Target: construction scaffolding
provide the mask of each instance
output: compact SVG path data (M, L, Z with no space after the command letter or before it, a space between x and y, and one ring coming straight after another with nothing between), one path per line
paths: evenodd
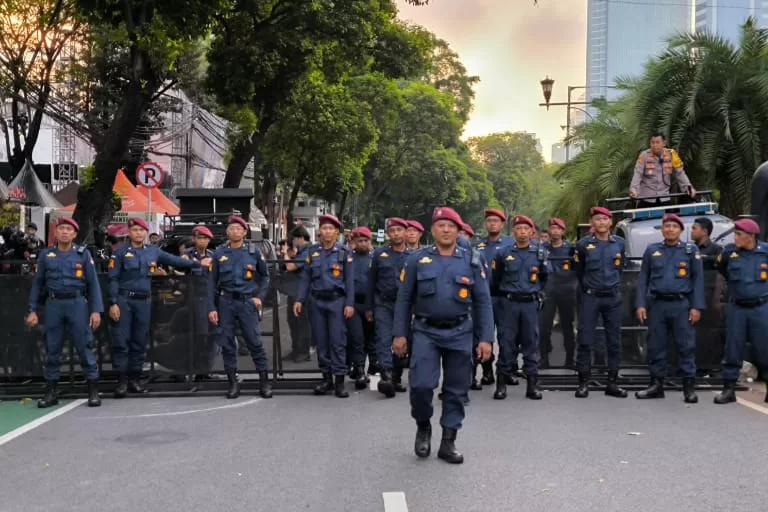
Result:
M56 191L78 180L76 159L77 147L76 133L70 124L56 123L55 134L53 138L53 158L52 189ZM77 41L72 37L63 47L57 66L58 70L53 75L60 78L53 86L58 95L65 100L61 103L64 107L63 115L70 118L76 114L71 110L77 93L74 81L69 70L74 63L77 56Z

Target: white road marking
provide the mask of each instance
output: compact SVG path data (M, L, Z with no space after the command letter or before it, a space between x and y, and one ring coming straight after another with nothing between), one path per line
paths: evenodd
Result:
M386 512L408 512L408 509L404 492L383 492L384 510Z
M87 402L87 399L77 399L45 415L17 428L17 429L0 436L0 446L7 443L16 438L62 415Z
M739 397L737 397L737 403L738 403L746 407L766 415L768 415L768 408L754 403Z
M377 387L379 380L380 382L380 377L376 375L371 375L370 378L369 389L372 391L377 391Z
M256 398L247 401L207 408L168 412L133 415L105 416L94 416L87 419L123 419L144 418L167 417L179 416L211 412L220 410L240 408L260 402L262 398Z

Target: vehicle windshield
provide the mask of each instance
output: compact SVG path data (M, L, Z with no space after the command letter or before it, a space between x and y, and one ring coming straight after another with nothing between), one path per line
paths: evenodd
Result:
M628 257L641 258L647 246L652 243L658 242L662 240L661 227L661 222L652 221L644 221L641 223L632 223L627 230L628 234L627 241L628 249L627 253ZM732 233L733 222L728 218L720 216L708 216L713 224L713 232L711 235L711 239L722 246L733 242L733 231ZM686 241L690 241L690 229L695 220L695 217L682 218L685 224L685 229L681 236L681 240Z

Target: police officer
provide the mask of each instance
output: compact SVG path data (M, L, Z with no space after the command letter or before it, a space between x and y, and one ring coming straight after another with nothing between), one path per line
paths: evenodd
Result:
M726 246L718 259L718 270L727 280L730 297L727 315L727 333L722 373L724 387L722 392L713 399L716 404L724 404L736 401L735 387L743 362L746 343L752 343L753 362L763 380L768 382L768 305L768 244L757 240L760 230L759 226L753 219L740 219L734 223L734 243ZM764 400L768 403L768 392Z
M395 397L395 392L405 392L406 388L401 384L405 360L392 357L392 333L394 313L394 306L398 291L400 274L409 253L405 243L408 224L403 218L392 217L387 220L387 233L391 244L377 248L374 252L371 263L368 284L368 308L369 316L375 323L375 331L377 354L380 367L380 380L377 386L378 391L389 398Z
M667 371L667 355L668 333L672 331L680 357L680 368L683 378L683 394L686 403L697 403L698 399L694 391L696 371L695 360L695 332L693 326L700 319L701 311L705 308L703 270L701 256L695 244L680 242L680 236L685 226L681 218L673 214L666 214L662 220L662 234L665 242L650 244L645 250L637 285L636 300L638 321L645 322L650 312L648 339L648 363L652 382L647 389L634 394L639 399L664 398L664 381ZM650 301L646 297L650 292Z
M443 430L438 457L450 463L463 463L463 455L455 449L455 440L465 415L464 402L469 390L472 355L473 336L476 329L480 340L477 349L482 360L488 359L492 351L493 315L486 273L480 259L456 245L462 223L458 214L450 208L440 207L434 209L432 231L436 245L416 251L409 256L401 275L401 283L395 307L392 349L396 355L404 356L408 350L406 337L412 329L411 365L409 377L411 413L417 424L417 429L414 450L418 457L428 457L431 450L431 418L433 414L433 391L439 385L441 359L443 371L443 406L440 420Z
M195 345L196 349L195 356L200 360L195 362L196 371L200 372L199 378L209 375L212 370L216 353L215 338L209 335L210 323L207 318L208 308L208 265L202 265L188 271L190 275L195 276L195 291L197 292L194 305L196 333L202 345ZM213 251L208 248L213 236L212 232L205 226L195 226L192 231L194 245L184 250L180 258L199 262L213 257Z
M78 223L70 218L59 218L56 223L56 234L57 246L41 250L29 298L29 311L26 321L27 326L34 327L38 324L37 310L43 294L47 294L44 322L46 359L45 368L46 391L44 397L38 401L38 408L46 408L58 404L57 386L60 374L60 359L64 340L65 326L68 326L83 370L86 376L88 389L88 406L96 407L101 405L98 389L98 367L93 351L93 330L98 329L104 309L100 287L91 255L85 247L74 245L73 241L79 229Z
M479 241L475 247L482 257L486 268L489 268L500 248L514 244L514 240L510 237L501 234L506 222L506 215L498 209L486 209L484 213L487 236ZM504 295L499 291L492 288L491 295L494 313L494 320L498 339L501 339L502 326L500 322L503 312ZM473 371L472 389L482 389L482 385L492 385L495 381L493 369L494 356L492 354L488 361L482 363L483 372L479 384L474 377L477 372ZM510 376L507 384L518 385L517 378ZM516 362L517 348L512 352ZM481 363L477 360L476 365Z
M201 263L192 261L168 254L156 246L144 246L149 227L145 219L133 218L128 220L130 243L123 246L111 256L108 267L110 315L111 320L112 356L113 367L120 377L114 393L115 398L125 398L127 391L142 393L146 391L141 382L141 375L150 335L151 307L151 279L157 272L160 264L186 269L201 267Z
M337 398L347 398L349 395L344 386L344 380L347 372L346 359L345 321L354 315L354 274L352 266L353 260L351 252L336 241L343 224L333 215L324 215L319 218L320 232L320 243L312 246L307 257L294 310L296 317L300 314L310 294L312 298L308 305L312 334L316 342L318 363L324 379L313 391L318 395L323 395L332 390Z
M413 250L421 248L420 241L421 237L424 231L424 228L420 222L413 220L407 220L406 239L406 245L408 249Z
M272 391L267 372L268 362L261 338L260 323L261 309L267 293L269 284L269 275L266 263L256 244L244 242L248 227L247 221L238 216L229 216L226 232L229 243L216 249L209 268L210 274L208 301L208 318L211 324L218 325L218 344L221 348L224 366L229 385L226 396L229 400L239 397L240 389L237 374L237 344L235 336L236 327L239 325L260 380L259 393L262 398L272 398Z
M352 230L351 235L353 240L354 250L352 267L353 265L355 297L355 314L347 322L347 352L353 367L350 377L354 380L356 389L365 389L370 381L365 372L365 351L374 335L373 322L367 318L368 305L367 294L369 273L372 261L371 246L372 233L368 227L359 227Z
M676 151L665 147L666 140L664 134L655 132L650 139L650 149L641 152L637 159L632 180L630 186L630 196L634 198L661 196L669 195L671 187L671 178L673 173L682 191L688 192L691 197L695 196L696 192L684 170L682 161ZM656 201L643 201L640 206L648 206L656 203Z
M296 363L311 361L310 348L310 327L307 311L303 311L298 317L293 314L293 306L296 301L295 293L299 290L297 285L293 294L289 294L287 304L288 308L287 319L291 337L292 345L291 353L284 356L284 360L291 360ZM296 226L291 233L293 246L292 250L284 250L283 255L286 271L296 277L292 279L300 278L311 246L309 233L304 226Z
M504 355L499 358L494 399L503 400L507 395L507 382L513 367L518 365L512 356L517 346L522 346L524 367L527 383L526 397L533 400L542 400L542 393L537 389L538 373L538 317L541 289L546 285L548 273L547 253L543 245L535 246L531 244L534 224L530 218L520 215L513 218L515 244L500 248L491 263L492 273L492 283L491 288L505 295L502 303L500 352Z
M575 395L579 398L588 398L592 346L596 336L598 319L602 317L606 342L608 373L608 378L605 390L605 395L626 398L628 392L617 385L619 367L621 359L621 310L622 300L619 287L621 276L625 266L625 247L623 238L611 234L612 212L604 207L592 207L590 211L591 224L594 229L594 234L584 237L577 243L575 255L576 270L581 290L579 316L579 329L577 361L579 385Z
M577 280L573 267L574 246L564 238L566 224L561 218L551 218L548 223L549 227L548 231L549 241L544 244L552 270L547 286L545 301L540 316L540 347L541 353L540 368L546 368L550 365L549 354L552 350L551 336L555 314L558 313L564 341L566 367L573 367L575 346L574 324Z

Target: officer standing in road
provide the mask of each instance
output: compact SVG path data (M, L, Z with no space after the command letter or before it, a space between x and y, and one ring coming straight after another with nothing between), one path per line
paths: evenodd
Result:
M201 263L171 255L163 251L158 246L144 246L149 227L145 219L133 218L128 220L130 243L123 246L111 256L108 267L109 289L109 315L111 319L112 357L113 366L119 377L118 385L114 393L115 398L124 398L129 390L134 393L142 393L147 392L141 382L141 375L150 336L151 308L151 290L152 276L156 275L160 264L184 269L199 268Z
M350 378L354 380L356 389L360 390L365 389L370 381L365 372L365 366L366 348L374 337L374 323L367 318L368 304L367 296L369 273L372 261L371 246L372 233L368 227L358 227L351 231L354 246L353 263L355 298L355 314L346 322L347 328L347 352L349 361L353 366Z
M546 368L550 366L549 355L552 349L551 335L556 312L558 313L564 341L566 367L574 367L575 340L574 327L577 279L573 267L574 246L564 238L566 224L562 219L554 218L549 220L549 241L544 244L552 270L546 289L546 298L540 316L540 347L541 353L540 368Z
M662 220L663 242L650 244L645 251L637 284L636 300L638 321L643 322L650 316L647 341L648 361L651 383L648 389L634 393L638 399L665 398L664 381L667 371L667 357L668 333L672 333L678 349L680 369L683 377L683 394L686 403L698 403L695 391L696 364L695 359L695 337L694 324L699 321L701 312L705 307L703 270L701 256L695 244L680 242L680 236L685 227L682 219L675 214L666 214ZM646 297L650 292L650 301Z
M408 349L406 337L412 329L411 370L409 375L411 414L418 424L414 448L416 455L422 458L428 457L431 450L431 418L433 414L433 391L439 385L441 360L443 371L443 408L440 422L443 430L438 457L450 463L463 463L463 455L455 449L455 440L465 415L464 404L470 385L473 337L475 330L480 340L477 350L482 360L488 360L492 351L493 315L486 273L479 257L473 257L471 252L460 248L456 244L462 224L460 216L451 208L437 207L433 214L432 234L435 241L434 246L416 251L410 255L402 272L395 310L392 350L399 357L405 356Z
M56 223L57 246L43 249L40 254L29 297L29 312L25 322L30 329L38 324L38 311L40 299L47 295L44 318L46 359L44 372L46 383L45 395L37 404L39 408L47 408L58 404L57 386L60 375L60 360L64 341L65 327L68 327L87 381L88 393L88 406L96 407L101 405L98 389L98 366L93 350L93 331L98 329L104 309L100 286L91 254L85 247L72 244L79 229L78 223L70 218L59 218Z
M407 223L406 236L406 245L408 249L413 250L419 249L421 247L420 242L421 237L424 231L424 229L421 223L417 221L413 220L407 220L406 223Z
M512 371L512 367L518 364L512 355L518 346L522 346L524 370L527 382L526 397L533 400L542 400L542 393L537 389L538 375L538 318L541 290L546 285L548 273L547 253L543 245L535 246L531 244L534 222L526 216L516 216L513 220L513 226L515 241L513 245L500 248L491 263L492 275L491 289L496 290L505 295L502 303L500 351L502 355L499 359L494 399L503 400L507 395L507 383Z
M718 259L718 270L727 280L730 298L727 315L727 334L722 373L724 387L722 392L713 399L716 404L724 404L736 401L735 388L743 362L746 343L752 344L753 362L763 380L768 382L768 295L768 244L756 240L760 233L760 226L753 219L740 219L734 223L734 243L726 246ZM764 400L768 402L768 391Z
M210 334L210 324L207 319L208 307L208 265L201 265L200 267L189 269L189 274L195 276L193 289L195 293L194 304L194 319L197 338L194 366L198 373L197 380L205 377L209 377L213 367L216 353L215 339ZM206 226L195 226L192 231L194 245L188 248L181 254L181 258L198 262L213 257L213 252L208 247L213 237L212 233Z
M291 233L293 248L282 251L286 270L295 285L295 291L288 294L287 307L288 307L287 318L292 344L290 353L283 357L284 362L290 360L296 363L311 361L310 349L311 341L311 330L307 311L303 311L298 317L293 314L293 306L296 301L295 295L298 291L297 278L300 279L311 246L309 233L304 226L296 226Z
M389 398L395 397L395 392L405 392L406 388L402 384L402 378L405 362L402 358L392 358L392 333L395 301L398 293L400 274L410 251L406 248L406 231L409 225L403 218L392 217L387 220L387 233L390 244L376 249L373 254L368 281L368 318L375 322L375 331L377 354L380 367L380 380L377 386L378 391Z
M627 392L618 386L618 373L621 360L621 313L622 299L620 291L620 281L625 265L625 248L624 239L611 234L612 214L610 210L597 206L590 209L591 224L595 233L582 238L577 244L574 259L581 292L579 316L579 329L577 361L579 385L575 395L579 398L588 398L592 347L596 337L598 320L602 317L606 342L608 378L605 390L605 395L623 398L627 397Z
M347 398L349 395L343 384L347 373L346 356L345 320L350 319L354 313L354 287L353 256L349 250L337 242L342 223L333 215L324 215L319 218L320 232L320 243L312 246L306 259L297 299L293 310L296 317L300 314L310 294L312 299L309 303L309 313L313 336L316 342L318 362L324 380L313 391L318 395L324 395L332 390L337 398Z
M484 213L487 236L479 241L475 247L482 256L486 269L488 269L500 248L514 244L514 240L510 236L501 235L506 221L505 213L497 209L486 209ZM482 389L482 385L492 385L495 381L493 367L494 356L492 354L488 361L481 363L477 359L473 373L472 390ZM500 322L503 312L504 294L497 290L491 289L491 294L497 338L501 340L501 332L503 328ZM482 377L479 384L475 378L477 364L482 364ZM517 378L510 376L508 384L515 385L519 384ZM516 361L517 350L515 346L514 356Z
M222 351L224 367L229 383L229 387L226 396L229 400L239 397L240 391L237 373L237 344L235 336L236 327L239 325L260 380L259 394L264 399L272 398L272 391L268 376L268 359L262 343L260 325L261 309L267 293L269 284L269 272L265 261L255 243L245 243L245 237L248 231L248 223L240 216L230 216L226 231L229 242L227 246L219 247L215 252L210 265L208 317L211 324L218 325L218 343Z

